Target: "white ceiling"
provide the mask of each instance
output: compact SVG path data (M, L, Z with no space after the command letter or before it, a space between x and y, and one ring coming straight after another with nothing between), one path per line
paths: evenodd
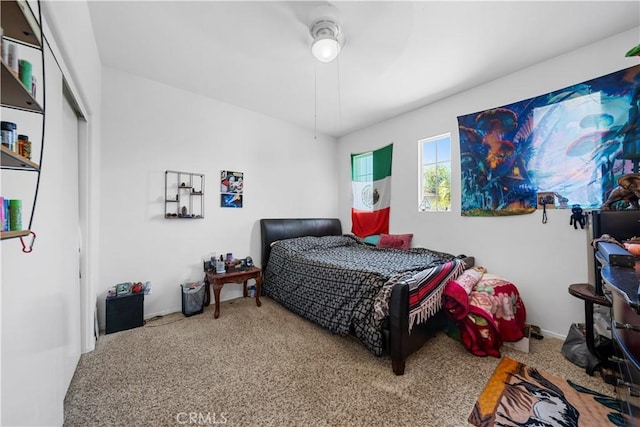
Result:
M411 110L577 48L640 26L640 1L548 1L455 2L413 1L408 2L380 1L333 2L339 12L346 43L337 61L327 64L318 63L310 54L309 18L313 11L327 2L297 1L230 1L88 1L102 64L271 116L336 137Z

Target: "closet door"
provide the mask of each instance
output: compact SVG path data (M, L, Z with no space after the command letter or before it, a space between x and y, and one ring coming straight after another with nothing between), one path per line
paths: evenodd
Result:
M65 97L62 73L50 51L45 49L47 112L45 127L45 138L40 185L32 229L37 235L31 253L23 254L19 238L4 241L2 247L1 350L2 376L0 425L61 425L63 421L63 401L81 353L81 312L78 251L79 246L78 145L78 126L76 116ZM3 182L3 192L10 194L15 190ZM32 129L31 123L21 121L23 129Z
M64 212L61 216L61 227L64 231L65 253L70 254L65 260L65 274L68 278L69 317L65 319L67 323L66 328L69 334L69 340L66 354L64 358L64 367L63 371L65 387L69 386L81 353L81 322L80 255L81 230L79 216L79 193L78 118L67 96L62 97L62 127L61 140L66 159L65 166L61 172L61 178L66 184L61 195L64 207Z

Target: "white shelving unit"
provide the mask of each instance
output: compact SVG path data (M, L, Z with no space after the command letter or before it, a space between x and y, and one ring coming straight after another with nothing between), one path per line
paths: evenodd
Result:
M45 66L42 29L40 24L41 16L37 18L26 1L22 0L1 0L0 5L0 11L1 25L4 31L3 42L10 42L15 43L22 49L34 49L38 51L41 59L40 71L42 76L39 82L39 89L43 95L43 101L41 106L32 94L13 73L10 67L4 60L0 60L0 80L1 84L0 99L1 107L41 115L42 121L42 131L39 140L32 138L33 143L40 143L40 154L38 162L26 158L4 146L1 147L0 167L6 169L37 173L37 178L33 194L33 202L27 228L19 231L9 231L1 232L1 240L27 236L32 233L31 228L36 207L44 145L44 135L45 109L44 105L45 83Z
M204 218L204 190L205 178L204 174L167 170L165 172L164 217L168 219L200 219Z

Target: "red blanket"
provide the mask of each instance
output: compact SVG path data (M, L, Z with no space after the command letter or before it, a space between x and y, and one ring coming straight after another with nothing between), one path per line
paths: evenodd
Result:
M450 281L445 287L443 295L443 305L448 315L456 324L460 330L461 339L466 348L474 355L500 357L500 348L504 341L517 341L523 338L523 330L526 320L526 310L523 302L515 285L501 277L485 273L483 267L467 270L455 280Z
M388 315L388 305L393 287L397 284L403 282L409 284L409 332L413 325L425 322L442 308L442 297L445 286L451 280L459 276L464 270L464 262L460 259L453 260L421 271L407 271L394 276L386 282L378 295L374 304L374 315L377 320L381 320Z

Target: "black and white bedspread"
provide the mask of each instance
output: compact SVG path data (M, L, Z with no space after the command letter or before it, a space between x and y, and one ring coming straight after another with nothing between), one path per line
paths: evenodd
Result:
M413 271L417 272L437 266L455 259L453 255L421 248L415 248L405 251L394 249L380 249L365 244L354 235L305 237L276 241L272 246L266 270L263 274L263 288L265 293L292 311L326 328L332 332L345 335L352 331L373 354L380 356L383 352L381 320L374 317L374 301L386 283L401 274Z

